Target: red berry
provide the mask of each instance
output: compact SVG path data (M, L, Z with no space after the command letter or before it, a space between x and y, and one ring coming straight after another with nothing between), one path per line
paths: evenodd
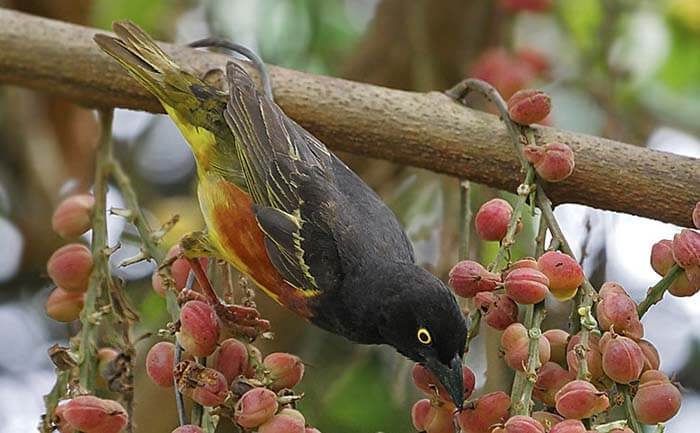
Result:
M47 263L47 273L57 286L59 286L68 291L77 292L84 292L87 290L90 276L93 265L93 259L90 251L85 245L74 243L62 246L52 254Z
M505 200L499 198L495 198L488 201L481 206L475 217L474 222L475 228L478 234L483 240L490 241L501 241L506 235L508 224L513 212L511 205Z
M537 75L547 75L548 71L550 68L550 62L546 55L536 49L529 47L525 47L517 49L516 54L517 59L529 65Z
M555 396L557 411L563 416L567 418L578 419L588 418L609 408L609 401L605 393L600 392L589 382L581 380L575 380L563 386Z
M533 392L533 396L547 406L555 406L555 395L563 386L571 381L576 377L557 363L551 362L546 362L539 370L537 374L537 378Z
M526 257L518 260L514 262L509 266L505 269L502 272L501 278L504 279L508 276L508 274L514 270L526 268L538 270L538 266L537 262L534 258L530 257Z
M562 366L566 366L566 354L568 342L570 337L569 333L561 329L551 329L544 332L543 335L549 342L550 346L550 360L557 363Z
M596 313L599 323L601 329L605 331L613 330L617 333L623 335L636 339L640 339L643 335L644 331L637 310L637 305L618 283L611 282L607 282L602 285L600 292L601 300L596 307Z
M146 372L152 382L161 387L169 388L173 386L174 382L174 377L173 373L175 354L175 344L163 341L155 344L148 352L146 358Z
M245 393L238 401L235 408L235 421L242 427L248 429L252 429L259 426L271 418L276 412L278 407L277 396L273 391L265 388L253 388Z
M291 389L301 381L304 373L304 365L300 358L291 354L278 352L270 354L265 357L263 364L269 373L272 380L270 387L273 391L278 391L285 388Z
M171 432L173 433L203 433L203 430L199 427L195 425L185 425L178 427Z
M180 330L178 337L181 345L189 354L199 357L205 357L210 355L215 351L219 336L219 326L216 314L213 308L205 302L193 300L186 303L182 308L180 314Z
M223 374L229 384L237 377L245 374L248 368L249 357L246 345L234 338L230 338L223 341L214 356L213 367Z
M478 292L474 298L476 307L480 309L482 314L482 319L490 326L499 330L503 330L517 321L518 313L518 309L517 305L508 295L496 294L489 292Z
M687 269L686 271L682 272L669 287L668 290L672 295L679 297L688 297L693 295L700 290L700 281L696 282L690 280Z
M660 241L659 241L652 246L650 262L652 267L656 273L662 276L666 275L673 265L675 265L675 261L673 257L672 246L672 241L665 239Z
M558 251L550 251L543 254L538 260L538 266L540 271L548 277L549 281L549 288L552 294L559 300L567 300L573 297L576 293L578 287L583 283L584 277L583 269L572 257Z
M60 413L62 418L72 427L84 433L117 433L125 427L128 421L128 416L125 410L118 402L111 400L103 399L93 396L86 395L77 397L68 401L62 408Z
M600 340L600 347L602 354L602 367L605 374L617 383L627 384L639 378L643 368L645 360L644 355L641 349L634 340L626 337L617 335L607 331Z
M524 154L526 159L533 164L538 176L548 182L559 182L564 180L570 176L573 172L575 167L574 153L568 145L561 143L552 143L541 146L535 146L533 145L524 147Z
M652 370L658 370L660 366L660 357L658 352L654 345L650 342L643 339L637 342L644 355L644 364L643 371Z
M427 426L431 420L432 414L433 416L431 401L428 399L421 399L414 403L411 410L411 417L414 428L419 431L425 431Z
M519 12L523 11L538 12L545 12L549 11L552 7L552 0L500 0L499 5L504 9L511 12Z
M56 287L50 294L45 305L46 312L48 316L55 320L63 322L70 322L78 319L83 308L85 295L84 293L67 291L60 287Z
M551 100L549 96L541 90L529 89L521 89L511 96L507 102L509 115L514 122L524 125L541 122L549 115L551 108Z
M428 397L435 397L437 389L437 395L440 400L448 406L453 404L452 399L446 389L434 375L427 368L416 362L412 371L413 380L417 387ZM468 399L475 387L475 375L468 367L463 366L462 370L464 390L464 399Z
M594 334L589 334L588 341L588 346L587 350L580 346L580 334L576 334L570 338L567 348L567 362L569 370L575 375L578 373L579 358L577 352L583 350L586 354L587 368L592 381L596 381L603 377L604 373L602 367L602 355L599 346L599 337Z
M513 270L506 275L504 282L504 286L507 294L516 302L520 304L535 304L544 300L548 291L549 280L543 273L535 269L529 268L521 268Z
M506 100L516 92L535 80L536 73L530 62L522 59L516 59L503 48L492 48L483 52L482 54L476 61L471 69L470 73L473 77L486 81L496 88Z
M642 423L651 425L668 421L680 411L681 401L681 394L677 387L671 383L665 374L656 370L650 370L643 373L640 379L640 384L637 392L633 399L633 406L638 418Z
M507 420L504 426L505 430L505 433L545 433L545 429L538 421L533 418L529 416L515 415Z
M285 408L279 414L275 415L258 427L257 432L260 433L304 433L305 420L302 414L293 409Z
M94 196L87 194L81 194L68 197L61 202L54 211L52 218L52 229L64 239L76 238L86 232L91 226L91 216L94 206Z
M557 414L551 412L543 411L534 411L531 416L538 421L544 426L546 431L551 432L552 427L562 422L564 418Z
M486 292L493 291L501 281L499 276L486 270L482 265L477 262L469 260L465 260L459 262L453 266L449 273L449 284L457 295L462 297L469 298L474 296L480 292Z
M529 339L527 329L520 323L515 323L506 328L501 337L501 346L504 353L504 359L507 365L511 368L518 371L525 371L528 361L528 351ZM543 364L549 360L550 354L550 347L547 338L539 338L538 342L540 363Z
M307 433L321 433L319 429L309 426L307 426L304 432Z
M178 292L184 288L191 268L189 262L184 258L178 258L171 264L170 269L174 284L174 289ZM164 297L167 289L167 288L157 268L152 275L152 286L155 292ZM181 254L182 252L180 245L176 244L171 247L166 255L166 259L170 259Z
M695 206L692 212L692 219L693 223L696 228L700 229L700 201L698 201Z
M503 423L508 417L508 412L510 405L510 397L502 391L496 391L484 395L472 403L465 406L464 410L457 415L458 424L464 433L490 433L492 425Z
M675 262L685 269L693 267L700 266L700 233L696 231L688 229L683 229L680 233L675 235L672 244L672 251Z
M555 425L548 433L586 433L586 428L584 424L580 420L574 419L569 419L561 422Z

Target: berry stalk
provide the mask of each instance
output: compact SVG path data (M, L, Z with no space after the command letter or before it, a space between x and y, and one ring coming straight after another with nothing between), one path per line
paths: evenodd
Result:
M678 264L674 264L664 277L655 285L649 289L647 295L638 305L638 313L640 318L648 311L651 306L661 301L667 289L681 274L684 270Z

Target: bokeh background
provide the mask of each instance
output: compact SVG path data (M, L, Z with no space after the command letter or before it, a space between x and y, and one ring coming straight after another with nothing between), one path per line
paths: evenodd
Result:
M700 0L558 0L548 12L510 12L495 0L0 0L0 6L105 29L114 19L130 18L159 39L185 42L213 34L224 36L257 50L267 62L297 69L409 90L443 90L470 74L489 79L506 94L524 86L540 86L552 95L555 107L548 122L554 126L606 137L679 154L700 157ZM53 384L53 371L45 351L52 343L65 343L75 326L57 323L45 317L42 306L51 288L44 268L47 257L62 243L49 227L53 206L68 193L89 190L93 167L92 156L97 130L94 113L61 99L14 88L0 88L0 433L34 432L43 408L41 397ZM419 395L409 381L411 364L385 348L357 346L311 327L261 296L261 309L273 323L277 339L262 346L263 351L282 350L298 353L308 364L307 375L299 389L307 394L301 406L308 420L327 433L411 432L409 408ZM117 110L114 128L116 151L131 174L145 208L154 221L163 221L178 212L182 218L165 243L176 242L180 234L202 226L194 191L194 162L185 143L167 117ZM421 263L443 277L457 256L458 180L423 171L348 155L342 155L388 202L408 229ZM586 272L597 285L606 280L619 280L638 301L658 278L647 263L651 244L662 238L670 238L679 228L650 220L566 204L556 210L579 255L584 251ZM668 297L645 316L646 335L662 352L662 370L675 375L684 386L685 399L680 415L667 425L667 433L696 432L700 421L700 345L700 297L680 299ZM142 367L137 373L137 423L139 432L170 432L176 417L171 395L146 381ZM139 333L154 332L167 321L163 300L150 290L151 265L142 263L114 272L129 281L129 292L143 317ZM469 359L477 374L478 393L504 387L511 378L497 357L497 333L483 331ZM110 240L123 243L115 261L134 254L134 230L115 217L110 220ZM472 183L470 191L472 209L495 195L511 196ZM487 262L498 246L473 241L470 255ZM569 306L550 306L549 326L565 325ZM521 255L530 252L532 228L527 224L518 248ZM110 204L119 208L121 193L110 190ZM149 341L139 344L140 366Z

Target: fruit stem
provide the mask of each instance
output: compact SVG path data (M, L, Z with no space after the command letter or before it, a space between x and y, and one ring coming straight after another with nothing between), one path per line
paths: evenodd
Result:
M112 153L112 131L113 109L100 111L101 134L98 143L93 195L94 193L94 207L92 215L92 228L91 251L94 262L89 281L85 299L84 307L80 315L81 326L78 364L79 368L79 384L83 392L94 392L97 371L96 348L97 328L100 322L102 314L98 311L97 304L99 298L106 293L108 281L110 277L108 248L108 239L106 215L106 200L109 172L113 158Z
M684 270L677 264L676 263L658 283L649 289L645 298L638 304L638 314L640 318L649 310L651 306L661 301L666 291L681 274Z
M631 392L628 385L620 385L619 388L624 396L624 405L627 418L630 427L634 433L642 433L645 431L637 418L632 404Z
M528 344L528 359L526 371L517 373L511 396L511 415L522 415L529 416L531 409L531 400L532 394L537 378L537 372L541 365L539 353L539 342L542 337L541 325L546 313L544 302L541 302L535 305L528 305L526 308L526 315L524 321L524 325L528 330L529 343Z

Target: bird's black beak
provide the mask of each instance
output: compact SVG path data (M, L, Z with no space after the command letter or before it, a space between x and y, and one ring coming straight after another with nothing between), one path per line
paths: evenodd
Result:
M436 359L428 359L425 365L438 379L445 388L459 411L463 409L464 393L464 389L462 369L462 361L460 356L456 355L451 361L449 365L445 365Z

